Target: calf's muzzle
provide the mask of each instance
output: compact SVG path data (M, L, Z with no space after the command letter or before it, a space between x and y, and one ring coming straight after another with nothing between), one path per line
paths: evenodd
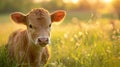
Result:
M42 37L44 38L38 38L38 40L37 40L39 45L44 46L48 44L49 42L49 38L48 38Z

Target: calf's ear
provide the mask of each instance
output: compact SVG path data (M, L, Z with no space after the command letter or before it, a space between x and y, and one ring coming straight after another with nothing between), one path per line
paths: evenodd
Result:
M19 23L26 24L26 16L23 14L19 12L15 12L11 14L11 18L15 23Z
M58 10L52 13L51 14L51 21L54 22L59 22L64 19L64 18L66 14L67 13L63 10Z

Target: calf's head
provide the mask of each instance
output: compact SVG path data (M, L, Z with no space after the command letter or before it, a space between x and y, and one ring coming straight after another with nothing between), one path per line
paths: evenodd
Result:
M35 8L37 9L32 9L29 13L25 15L19 12L15 12L11 14L11 18L14 22L19 23L25 24L27 27L28 36L29 40L30 41L34 44L37 45L44 46L50 42L50 31L51 25L53 22L57 22L61 21L64 17L65 15L65 11L61 10L58 10L52 13L50 13L46 10L42 8Z

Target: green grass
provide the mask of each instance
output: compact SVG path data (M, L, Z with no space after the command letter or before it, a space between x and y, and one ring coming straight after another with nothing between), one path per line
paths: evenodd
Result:
M6 46L1 46L0 49L0 67L17 67L17 65L15 61L10 61L8 57L8 53L5 47Z
M109 33L100 29L100 28L95 29L91 29L87 31L82 31L78 26L78 29L75 25L75 27L73 26L72 25L68 26L68 27L72 26L72 28L77 29L76 31L70 28L72 30L68 32L67 28L65 29L67 30L66 33L56 34L55 33L56 37L52 37L52 43L51 47L52 51L51 49L52 54L50 55L52 55L50 60L48 64L48 67L119 67L120 63L120 45L119 40L115 40L115 41L110 39L109 37L110 37Z
M113 31L111 26L110 24L110 20L97 20L97 22L88 23L84 23L79 20L77 20L78 22L76 23L71 20L70 17L66 17L68 18L64 21L66 22L68 21L71 23L63 24L64 25L60 24L60 25L53 24L51 34L51 45L49 45L50 50L51 54L51 58L50 59L46 65L45 67L119 67L120 65L120 31L120 27L116 28L118 29ZM0 53L0 67L17 67L17 64L14 62L9 62L7 53L4 47L5 43L6 44L9 34L20 27L22 26L17 26L13 24L9 23L3 23L1 24L0 25L0 46L1 44ZM118 23L117 25L119 25Z
M10 20L9 16L11 15L8 14L0 14L0 23L8 23Z

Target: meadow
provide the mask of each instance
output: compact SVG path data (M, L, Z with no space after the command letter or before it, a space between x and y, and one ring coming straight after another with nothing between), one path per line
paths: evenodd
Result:
M120 21L118 20L108 19L102 18L98 19L94 17L92 19L90 14L83 13L79 14L77 13L73 14L69 13L63 22L59 24L56 24L56 23L52 25L51 36L51 43L49 46L50 51L51 53L51 57L45 67L119 67L120 65ZM0 15L0 47L1 45L0 52L0 67L17 67L17 66L16 62L9 62L7 55L6 48L5 50L4 46L6 43L9 35L15 30L20 28L24 28L26 27L22 25L18 25L14 23L11 23L9 16L10 15Z

